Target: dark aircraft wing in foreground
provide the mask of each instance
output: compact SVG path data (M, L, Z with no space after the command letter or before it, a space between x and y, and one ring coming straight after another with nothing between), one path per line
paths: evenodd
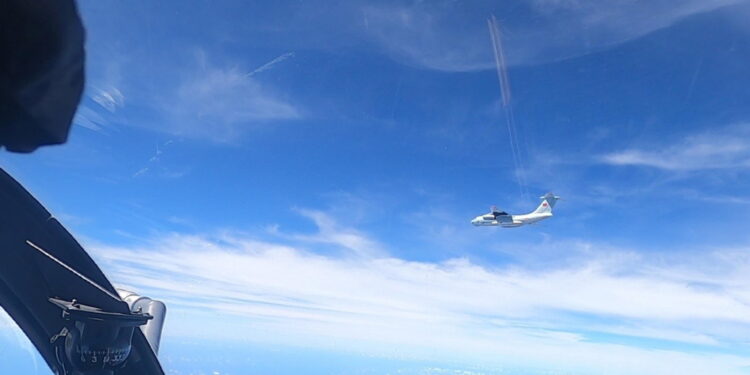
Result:
M132 313L127 304L121 300L114 288L91 258L59 222L14 179L0 168L0 304L30 339L52 370L59 374L164 375L156 356L138 326L150 318L148 314ZM108 342L101 341L108 329L114 330L113 338Z

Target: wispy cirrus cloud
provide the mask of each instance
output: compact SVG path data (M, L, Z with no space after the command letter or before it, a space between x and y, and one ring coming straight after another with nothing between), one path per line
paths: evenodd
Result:
M78 109L74 118L73 122L74 124L96 132L102 132L104 128L108 126L108 122L102 114L95 110L85 105L81 105Z
M528 366L547 371L622 374L740 374L750 363L750 357L722 353L722 348L741 348L750 327L750 259L742 249L719 251L708 254L683 254L678 258L654 258L604 247L600 255L550 268L527 268L522 265L486 266L459 257L438 262L421 262L398 258L384 253L364 257L350 241L337 239L338 222L316 211L301 212L316 222L320 232L307 236L275 237L271 240L248 235L166 235L135 246L93 246L92 252L114 281L167 300L175 317L166 335L206 335L219 339L241 339L251 336L256 341L304 345L431 359L446 359L499 366ZM332 242L351 247L353 256L316 251L318 244ZM210 319L199 333L194 328L196 315L222 316L222 320ZM570 244L570 252L590 251L596 244Z
M252 77L259 72L265 70L287 58L282 56L249 73L235 66L222 67L211 64L203 52L199 52L198 64L174 89L171 93L156 102L163 111L164 120L158 127L176 135L205 138L220 142L232 142L250 130L271 121L296 119L302 117L299 109L267 86Z
M501 3L486 2L474 3L471 12L461 3L442 1L404 4L366 3L362 8L368 34L392 57L407 64L444 71L471 71L489 69L493 67L490 43L485 20L494 12L505 32L504 39L509 64L516 65L543 63L586 54L642 36L671 25L685 17L739 2L741 0L726 0L708 1L692 0L670 1L662 0L645 2L625 1L536 0L532 1L512 1Z
M249 131L276 121L297 119L302 116L300 109L285 95L276 91L268 84L262 83L257 76L268 72L294 56L293 52L285 53L250 70L235 62L215 63L203 49L197 49L191 54L184 55L175 53L167 54L162 63L156 63L152 66L127 65L128 58L115 54L111 63L107 63L92 79L93 83L75 121L79 125L94 131L103 131L115 125L139 127L188 138L199 138L217 142L234 142Z
M104 108L111 112L115 112L119 108L123 107L125 104L125 98L124 96L117 87L111 86L104 89L95 89L96 93L92 96L92 100L94 101Z
M111 128L120 121L117 112L125 107L125 97L117 87L110 86L105 89L95 88L89 88L93 93L87 94L88 101L85 99L78 109L73 122L75 124L96 132L102 133Z
M73 123L99 133L106 133L116 125L120 125L123 120L120 113L126 106L126 97L123 91L123 64L122 55L108 59L104 62L96 65L95 73L91 71L87 77L87 81L95 82L86 86L85 96L78 109Z
M750 134L750 126L741 125L725 128L720 131L688 136L673 142L655 145L650 148L633 148L606 154L601 159L604 163L621 166L640 166L672 171L691 171L715 169L745 169L750 168L750 141L748 141Z
M347 250L351 253L360 256L375 256L384 254L384 246L365 234L353 228L342 226L332 217L327 213L319 210L301 209L296 210L302 216L309 219L314 222L317 228L317 233L313 234L295 234L285 235L289 238L302 241L335 245Z
M39 354L33 344L7 313L0 306L0 345L4 342L13 346L10 348L3 348L4 353L12 353L14 349L18 350L17 354L20 354L26 357L24 362L34 373L39 373L41 368L44 366ZM13 360L7 361L7 354L5 354L6 358L5 362L13 362ZM28 366L29 362L32 366Z

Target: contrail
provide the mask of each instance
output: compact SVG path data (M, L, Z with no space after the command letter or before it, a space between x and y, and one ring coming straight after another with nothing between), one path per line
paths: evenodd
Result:
M511 102L511 92L501 40L501 36L498 24L494 14L487 21L492 43L498 78L500 86L503 105L506 113L506 124L509 134L509 138L511 146L511 151L514 163L516 177L522 197L528 199L527 185L520 147Z
M154 164L160 161L161 156L163 153L163 149L175 142L170 139L164 143L161 147L157 144L156 151L154 155L148 160L145 166L133 174L132 177L135 178L145 174L149 171Z
M488 25L492 41L495 61L501 92L504 107L508 106L511 98L511 94L506 65L503 52L499 28L494 14L488 21Z
M245 76L246 78L262 72L269 69L275 65L294 56L294 52L287 52L277 57L249 73Z

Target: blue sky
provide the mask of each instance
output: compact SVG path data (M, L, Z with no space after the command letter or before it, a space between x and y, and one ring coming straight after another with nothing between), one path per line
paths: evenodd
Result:
M325 2L170 2L135 4L110 1L83 1L78 5L88 32L87 86L68 144L25 155L0 153L0 162L72 231L115 283L168 302L169 312L161 357L168 374L329 373L394 374L746 374L750 366L750 255L750 196L750 73L745 64L750 55L749 3L741 1L619 1L531 0L502 2L376 2L360 0L337 4ZM502 27L520 149L530 198L519 193L486 21L494 13ZM468 221L494 204L513 213L532 209L547 190L563 196L551 221L516 229L474 228ZM0 321L0 358L17 358L16 368L33 369L34 356L5 318Z

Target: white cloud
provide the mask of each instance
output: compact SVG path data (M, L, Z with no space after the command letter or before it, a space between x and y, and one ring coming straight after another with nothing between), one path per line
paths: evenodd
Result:
M125 98L118 88L114 87L108 87L105 89L95 89L96 93L92 95L92 99L97 103L110 112L115 112L119 108L123 107L125 103Z
M252 77L246 72L234 67L218 67L206 63L186 75L186 79L178 85L170 96L157 101L165 116L165 122L158 127L168 132L178 135L206 138L221 142L230 142L238 138L248 130L273 120L286 120L299 118L301 114L297 108Z
M102 132L107 125L107 122L103 116L85 105L81 105L77 110L74 118L73 123L93 131Z
M84 99L77 110L73 123L93 131L105 134L112 129L123 120L120 110L125 107L126 98L123 92L123 85L122 68L124 64L120 55L115 58L109 58L98 64L92 64L96 68L87 75L87 81L95 82L86 86L85 96L96 104L91 103Z
M671 140L664 144L647 149L634 148L608 154L601 157L605 163L624 166L629 165L651 167L664 170L683 171L714 169L745 169L750 168L750 142L747 138L750 134L750 126L742 125L723 129L704 134L685 137L675 142Z
M43 365L41 358L35 347L24 333L2 307L0 307L0 347L4 343L20 348L28 359L19 361L25 364L31 363L35 374L39 373L40 369ZM3 350L3 354L6 354L6 350Z
M241 339L362 351L373 354L452 360L496 366L524 366L564 372L623 374L740 374L750 358L723 354L713 349L680 351L680 343L711 347L742 344L750 329L750 257L738 252L718 252L707 255L689 255L660 260L630 253L614 254L602 247L602 255L552 268L488 267L459 258L436 263L410 261L386 255L366 256L356 250L361 240L340 239L339 233L353 233L317 211L300 211L318 224L320 233L308 236L288 236L276 243L238 235L202 236L169 235L135 247L94 246L92 252L116 283L125 284L167 301L171 312L167 335ZM322 242L353 248L356 256L324 255L313 247ZM645 338L673 341L672 349L650 350L637 342ZM598 337L611 334L636 337L636 344L616 344ZM582 244L591 255L591 244Z
M283 54L263 64L254 70L243 68L241 63L233 62L213 63L205 51L198 49L192 54L169 54L159 59L149 56L150 65L126 63L132 60L141 61L136 57L143 52L136 48L132 56L119 54L110 57L98 73L93 75L88 97L97 104L90 103L82 105L74 123L92 130L102 131L117 125L137 126L184 137L206 139L217 142L233 142L254 128L265 126L274 121L295 119L301 117L301 111L284 96L266 84L261 83L256 75L264 73L294 56L291 52ZM123 111L127 98L127 111Z
M367 31L373 40L383 47L389 55L407 64L445 71L467 71L489 69L492 65L490 46L487 35L474 29L475 33L467 35L466 31L458 29L452 30L441 24L440 16L448 16L433 8L422 9L417 6L386 6L381 4L365 6L363 12L367 20Z
M462 2L416 2L410 5L369 4L362 7L369 35L394 58L411 65L446 71L469 71L492 68L493 64L486 20L492 13L496 14L505 33L504 42L508 63L512 65L542 63L581 55L636 38L671 25L685 17L735 3L741 0L622 1L614 0L601 1L579 0L535 0L501 3L481 2L472 4L472 10L468 10Z
M7 329L15 326L15 324L11 318L7 314L4 310L4 309L0 308L0 329Z
M698 190L686 189L677 191L678 192L688 198L709 202L722 204L737 205L750 205L750 198L742 196L722 195L717 195L707 194Z
M322 211L303 209L298 209L299 214L313 221L317 227L318 232L312 235L298 234L289 236L289 238L309 242L314 242L337 245L359 256L376 256L384 253L383 246L359 231L351 228L345 228L341 226L328 214Z

